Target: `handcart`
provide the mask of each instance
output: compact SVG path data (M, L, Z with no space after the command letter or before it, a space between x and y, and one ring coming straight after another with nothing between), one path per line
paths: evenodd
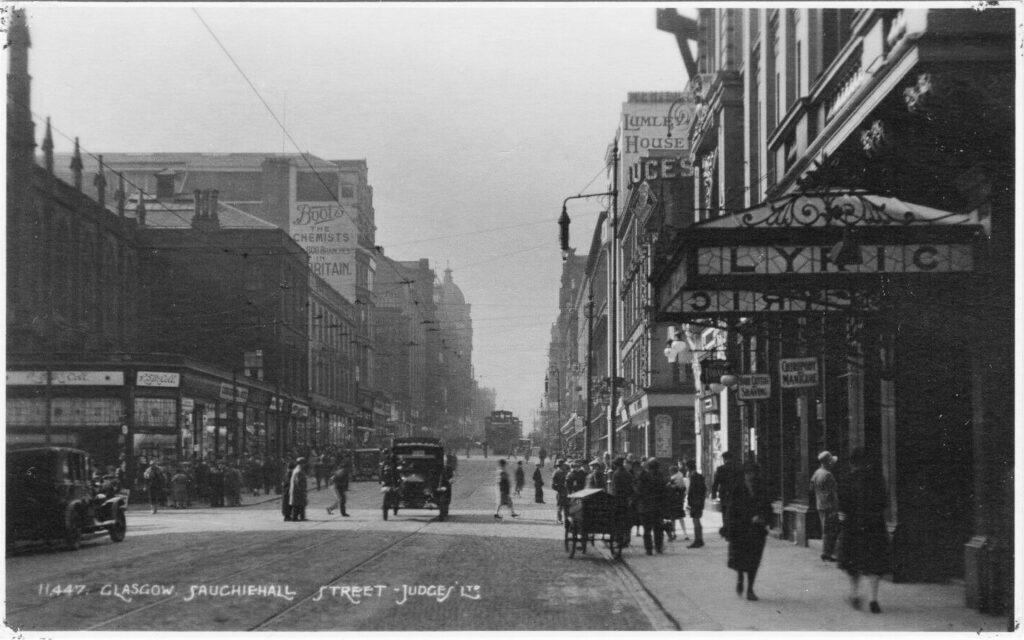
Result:
M597 535L601 536L600 540L606 544L613 557L621 558L623 542L629 531L628 510L624 502L601 489L584 489L568 495L568 512L564 520L564 544L570 558L574 557L577 549L585 554L588 543L593 546Z

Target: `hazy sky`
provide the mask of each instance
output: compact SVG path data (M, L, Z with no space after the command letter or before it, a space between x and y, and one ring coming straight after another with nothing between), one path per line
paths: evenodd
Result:
M301 149L326 159L366 159L375 196L377 242L392 259L428 258L441 278L446 264L474 310L474 369L483 386L496 388L499 406L517 413L528 431L542 394L551 327L556 317L561 264L556 222L564 196L604 189L603 159L628 91L681 91L687 80L674 38L655 29L655 4L360 4L26 5L32 41L33 110L91 152L174 151L215 152L295 152L281 130L194 12L198 11L284 124ZM587 252L600 200L572 202L572 245ZM55 133L56 151L69 152L73 144Z

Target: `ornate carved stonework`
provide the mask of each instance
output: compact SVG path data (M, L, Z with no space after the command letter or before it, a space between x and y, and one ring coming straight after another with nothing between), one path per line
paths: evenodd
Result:
M890 139L883 121L879 120L875 120L868 129L861 131L860 140L865 154L870 158L875 156L890 146Z
M701 160L702 179L704 188L704 208L709 212L713 209L714 201L715 176L717 157L717 148L707 153Z

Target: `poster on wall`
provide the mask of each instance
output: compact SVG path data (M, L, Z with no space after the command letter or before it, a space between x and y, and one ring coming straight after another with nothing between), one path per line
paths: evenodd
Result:
M655 418L655 456L661 458L670 458L673 456L672 443L672 419L670 415L664 414L658 414Z

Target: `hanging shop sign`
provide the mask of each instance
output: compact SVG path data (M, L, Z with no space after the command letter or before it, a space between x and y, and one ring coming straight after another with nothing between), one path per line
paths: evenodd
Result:
M771 376L767 374L744 374L739 376L738 389L738 398L741 400L757 400L770 398L771 394Z
M811 357L807 358L792 358L780 360L780 388L800 388L815 387L819 385L818 363L817 358Z
M79 386L124 386L124 375L122 371L54 371L51 375L51 384L56 385Z
M138 371L136 374L136 386L149 387L164 387L177 388L180 384L180 374L175 372Z
M920 244L860 245L859 263L836 265L831 259L832 246L799 245L745 246L705 246L697 249L697 276L723 276L801 274L876 273L930 273L969 272L973 270L973 248L969 243L955 244Z
M710 360L700 360L701 372L701 382L705 384L712 384L719 383L722 376L732 371L731 363L727 360L710 359Z
M291 406L291 414L293 417L304 418L309 418L309 407L306 405L294 402L293 402Z

